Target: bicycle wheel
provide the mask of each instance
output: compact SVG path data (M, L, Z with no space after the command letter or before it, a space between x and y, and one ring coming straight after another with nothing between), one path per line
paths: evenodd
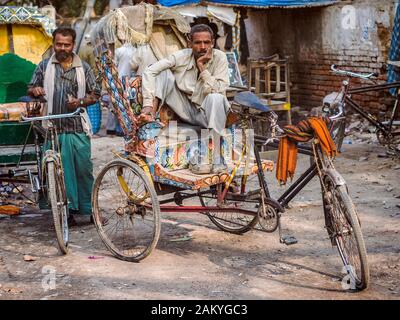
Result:
M204 212L215 225L220 229L224 231L236 234L242 234L248 232L259 222L258 211L260 208L259 201L224 200L223 206L227 210L222 212L212 212L206 211ZM217 206L217 195L216 188L212 187L210 190L210 194L205 195L199 194L200 202L202 206ZM254 212L254 215L248 214L238 213L232 210L228 210L231 208L235 208L248 210Z
M357 213L353 203L348 193L345 185L337 185L329 175L325 175L322 180L325 188L323 188L323 199L326 217L327 231L334 245L336 245L348 276L348 288L352 290L362 290L367 288L369 283L369 269L367 261L367 255L364 241Z
M139 166L132 162L124 160L113 160L106 165L98 175L95 181L92 198L94 220L98 232L101 239L107 248L119 259L134 262L138 262L148 256L155 247L158 241L160 233L160 208L155 189L144 171ZM107 224L104 223L104 219L108 220Z
M63 176L63 172L55 162L50 161L46 163L46 170L48 185L48 198L50 203L57 240L61 253L66 254L68 253L69 234L67 218L67 204L65 192L65 188Z

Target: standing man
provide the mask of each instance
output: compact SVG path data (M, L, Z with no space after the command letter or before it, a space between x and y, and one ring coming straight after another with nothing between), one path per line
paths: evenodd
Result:
M226 54L220 50L214 49L214 37L212 29L207 25L199 24L192 27L189 39L189 48L178 51L146 68L143 74L143 109L138 121L145 122L154 121L158 106L166 103L179 117L182 121L205 128L212 129L216 146L220 145L219 140L224 131L227 116L230 106L225 94L229 84L228 65ZM214 151L212 172L216 173L225 170L226 167L220 157L218 146ZM209 173L206 166L197 165L192 168L194 173Z
M76 33L71 27L60 27L53 32L53 45L54 53L51 57L40 62L35 70L28 88L28 95L35 97L44 97L47 101L47 114L60 114L71 113L79 107L85 107L96 102L100 95L100 88L96 82L93 72L88 63L81 60L73 51L75 43ZM93 165L91 159L91 146L90 137L84 132L80 117L56 120L55 124L59 133L59 140L64 171L66 190L70 215L68 221L70 225L76 224L72 214L92 215L91 196L93 182Z

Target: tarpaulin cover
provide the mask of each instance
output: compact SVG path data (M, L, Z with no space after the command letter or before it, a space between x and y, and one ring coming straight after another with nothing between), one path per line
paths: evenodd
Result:
M394 61L400 61L400 5L398 5L394 21L394 25L392 33L391 44L389 55L389 60ZM400 81L400 68L389 64L388 69L388 78L387 82L390 83ZM397 93L397 89L394 88L390 90L391 94L395 96Z
M338 2L337 0L212 0L208 1L196 0L158 0L159 4L163 5L168 7L173 6L204 3L202 4L215 4L235 6L260 7L309 7L314 6L329 5Z

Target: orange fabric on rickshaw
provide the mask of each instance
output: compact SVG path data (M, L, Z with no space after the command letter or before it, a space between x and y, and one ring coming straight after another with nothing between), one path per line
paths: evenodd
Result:
M20 208L13 205L0 205L0 214L11 215L18 215L20 212Z
M318 140L324 153L331 157L335 156L337 152L336 146L331 136L327 127L327 123L329 123L329 118L323 118L312 117L301 121L296 125L288 125L283 128L287 136L280 140L278 152L278 157L276 169L276 177L280 184L286 184L288 176L293 180L297 162L297 142L306 142L315 136Z

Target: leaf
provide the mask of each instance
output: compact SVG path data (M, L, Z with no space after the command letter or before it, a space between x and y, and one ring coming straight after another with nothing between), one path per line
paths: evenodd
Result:
M169 240L172 242L174 242L188 241L192 240L192 237L187 235L179 238L173 239Z
M31 261L36 261L37 259L38 258L28 255L24 255L24 261L30 262Z

